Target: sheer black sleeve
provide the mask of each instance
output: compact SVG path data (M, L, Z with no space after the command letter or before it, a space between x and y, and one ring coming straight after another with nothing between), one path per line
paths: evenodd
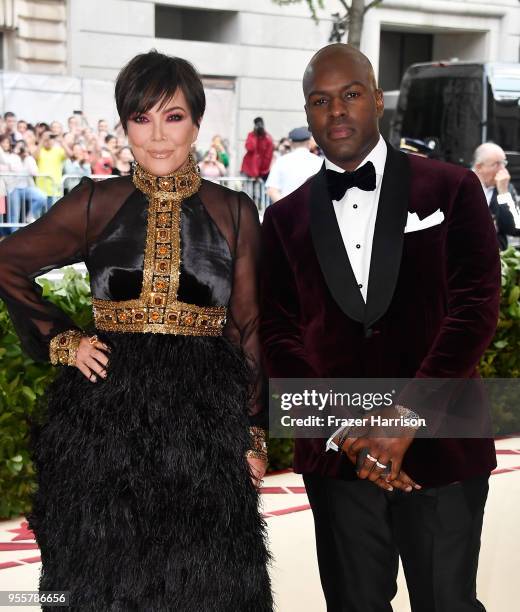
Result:
M42 297L42 289L33 279L47 271L84 260L86 244L87 210L95 184L89 180L85 180L76 187L66 196L53 205L49 211L39 219L4 239L0 244L0 298L5 302L16 331L20 338L24 351L36 361L49 361L49 342L56 335L64 331L78 328L64 312Z
M239 208L235 219L236 229L236 237L233 288L228 311L228 321L225 328L224 333L230 340L242 348L248 360L254 376L254 381L249 408L249 415L250 425L268 429L267 414L263 395L264 391L264 383L261 366L260 345L258 333L259 315L259 274L260 226L258 212L254 203L243 191L239 195Z

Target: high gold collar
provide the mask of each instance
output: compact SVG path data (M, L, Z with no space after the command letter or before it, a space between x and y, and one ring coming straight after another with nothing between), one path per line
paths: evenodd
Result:
M201 179L197 165L191 153L190 152L186 166L170 174L163 176L156 176L146 170L136 162L132 176L133 183L142 192L149 196L153 196L163 192L172 193L177 195L181 199L187 198L197 192L200 187Z

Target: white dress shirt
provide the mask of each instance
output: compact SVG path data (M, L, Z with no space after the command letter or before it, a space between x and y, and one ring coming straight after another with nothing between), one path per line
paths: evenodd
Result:
M358 166L358 168L369 161L373 163L376 175L376 189L372 191L365 191L355 187L348 189L341 201L333 200L334 209L341 234L355 278L365 303L366 301L373 239L378 207L382 180L387 154L387 145L381 135L378 143ZM325 158L325 168L339 172L345 171Z
M284 197L298 188L310 177L319 171L323 162L322 158L312 153L305 147L299 147L289 153L277 158L271 169L265 185L267 189L271 187L280 191L281 197Z
M488 205L489 205L495 188L496 187L492 186L488 187L483 184L485 183L481 183L483 188L484 192Z
M507 204L510 209L516 208L515 203L511 194L508 190L507 192L501 194L497 193L497 204ZM488 187L481 182L488 205L490 205L492 197L496 187L492 185ZM511 211L514 216L513 209Z
M373 239L383 175L387 154L387 145L381 135L378 143L358 166L358 168L370 160L374 164L376 176L376 189L372 191L365 191L355 187L348 189L341 201L333 200L333 205L341 234L353 272L364 300L366 302ZM332 439L345 427L340 427L327 439L326 450L332 449L337 451L338 447ZM339 172L345 171L325 158L325 168Z

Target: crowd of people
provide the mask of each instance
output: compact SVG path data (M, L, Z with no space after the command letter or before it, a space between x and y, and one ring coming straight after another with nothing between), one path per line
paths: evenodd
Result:
M123 128L119 122L111 128L107 120L100 118L94 128L82 112L76 111L68 118L66 126L58 121L31 123L9 111L0 116L0 221L9 226L0 228L0 237L16 231L18 225L30 222L39 217L60 197L76 186L83 176L124 176L130 174L134 159ZM254 129L247 135L244 155L240 169L240 176L250 181L241 185L258 203L267 189L269 202L273 202L298 186L318 169L321 162L317 145L306 128L297 128L276 143L265 128L263 118L257 117L254 121ZM218 181L230 175L230 161L229 142L219 135L214 135L206 152L193 147L192 152L199 165L201 176L207 179ZM289 169L298 167L297 178ZM290 185L286 185L286 177L291 173ZM289 163L298 149L294 163ZM286 157L284 164L278 160Z
M134 158L123 128L119 122L112 129L106 119L100 119L94 129L83 114L77 110L68 118L66 127L58 121L32 123L17 117L15 113L8 111L0 119L0 221L12 226L0 228L0 235L6 235L16 230L17 225L32 221L40 216L61 196L76 186L83 176L129 176ZM227 141L215 134L207 152L192 150L199 164L202 176L209 179L217 179L228 174L230 156Z
M111 129L106 119L100 119L93 129L82 112L76 111L68 118L66 130L60 121L29 123L8 110L0 119L0 220L11 227L0 227L0 237L16 230L18 224L30 222L43 214L60 196L74 188L84 176L130 175L134 158L125 133L119 122ZM266 129L263 118L256 117L245 141L245 150L240 168L240 175L251 182L240 185L257 203L263 198L272 203L291 193L318 171L323 161L322 153L307 127L296 128L276 142ZM506 169L505 153L497 145L486 143L475 151L473 169L481 180L496 227L501 249L505 249L509 245L520 247L520 210L517 205L518 198ZM206 152L199 151L194 145L192 152L199 165L201 176L209 180L218 181L229 175L230 167L229 141L215 134ZM403 139L401 150L429 157L436 157L427 143L413 139Z
M79 110L68 118L66 128L59 121L31 123L19 118L12 112L6 112L0 119L0 211L6 222L15 226L3 229L4 234L15 230L16 224L32 221L48 209L55 200L78 184L84 175L129 175L133 157L120 123L111 130L107 121L100 118L95 129L91 127L86 118Z
M245 154L242 162L241 173L265 186L269 202L275 202L293 192L309 178L318 172L323 162L323 155L307 127L295 128L276 145L266 129L262 117L256 117L253 122L253 130L248 134L245 144ZM475 150L472 168L481 182L495 226L500 249L505 250L509 245L520 249L520 200L507 169L507 159L504 150L496 143L484 143ZM408 153L434 159L438 157L438 142L434 139L421 140L403 137L399 149Z

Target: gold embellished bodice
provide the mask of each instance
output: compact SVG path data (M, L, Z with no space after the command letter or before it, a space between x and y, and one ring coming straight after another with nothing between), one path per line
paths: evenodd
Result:
M186 167L167 176L155 177L137 164L132 177L134 184L148 199L147 223L142 286L139 298L117 301L93 298L95 326L100 330L124 332L144 332L201 336L221 336L226 319L226 306L200 306L178 300L181 265L181 224L182 202L197 192L202 184L194 159L190 156Z

